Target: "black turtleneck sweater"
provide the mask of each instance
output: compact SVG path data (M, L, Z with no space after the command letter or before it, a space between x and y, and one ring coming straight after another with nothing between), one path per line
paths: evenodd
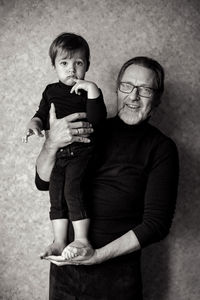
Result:
M81 96L74 93L70 93L72 86L68 86L59 81L59 82L47 85L42 95L42 99L40 103L39 108L34 117L39 117L42 121L44 130L49 130L49 112L51 103L54 103L56 112L56 115L58 119L77 112L86 112L88 121L93 124L94 127L99 124L102 120L106 118L106 108L103 99L103 95L100 89L100 94L98 98L94 99L87 99L87 92L81 89Z
M95 156L95 162L93 165L92 178L90 182L90 187L87 192L88 201L90 202L91 212L90 237L91 242L95 248L101 247L124 234L129 230L133 230L139 241L142 248L162 239L168 234L172 221L174 215L177 192L179 168L177 148L173 141L151 125L146 121L134 126L127 125L117 117L107 120L97 133ZM36 173L36 186L40 189L48 189L48 183L41 180Z

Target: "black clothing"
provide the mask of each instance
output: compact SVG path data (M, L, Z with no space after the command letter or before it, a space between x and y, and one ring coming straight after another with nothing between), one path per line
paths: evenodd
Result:
M51 263L50 280L50 284L49 299L52 300L111 300L115 299L118 300L142 300L142 284L140 266L140 259L135 260L110 262L89 266L76 266L58 267L52 264Z
M50 209L50 218L51 220L55 219L68 218L73 221L88 218L87 205L83 198L83 188L86 181L84 180L88 164L92 156L92 151L94 143L94 139L91 135L92 142L89 146L82 143L74 143L71 145L59 150L56 156L56 161L51 175L49 188L51 208ZM49 112L51 103L54 103L57 118L62 118L70 114L77 112L87 112L87 119L95 127L100 124L100 122L106 118L106 109L101 91L99 97L95 99L87 99L87 92L81 90L81 96L70 92L72 87L66 85L61 82L48 85L43 93L43 96L39 106L39 109L34 116L41 119L45 130L49 130Z
M89 217L89 210L87 206L87 198L84 198L83 194L85 188L88 183L87 180L88 166L93 154L94 145L86 144L74 143L61 149L57 152L55 164L51 174L50 181L49 189L51 205L50 214L50 219L68 219L72 221L85 219Z
M95 164L91 181L91 185L87 192L88 198L90 202L91 215L90 234L89 238L94 248L98 248L103 246L121 236L130 230L133 230L137 237L142 248L150 244L161 240L168 234L174 214L177 192L179 169L177 148L173 141L147 122L147 120L135 126L127 125L117 117L107 120L102 128L97 134L97 140L95 146ZM128 255L121 256L104 263L105 271L109 265L116 265L116 261L123 265L127 262L139 261L140 251L137 251ZM71 269L66 266L60 271L56 266L52 266L52 277L55 272L70 275ZM36 184L38 188L44 187L47 188L48 183L42 182L37 175L36 180ZM113 283L112 278L107 278L102 275L102 280L109 280L111 287ZM129 280L133 285L133 289L138 289L134 282L135 276ZM79 269L81 275L84 268L89 268L84 266ZM96 286L96 282L90 282L91 286ZM73 291L75 287L69 285L70 290ZM93 267L98 269L98 265Z
M87 112L87 119L94 127L99 124L102 120L106 118L106 109L105 105L103 101L103 95L100 89L100 96L95 99L87 99L87 92L81 90L81 96L74 93L70 93L72 86L68 86L59 81L59 82L47 85L47 86L42 95L42 99L40 103L39 108L35 115L32 117L37 117L41 119L45 130L49 130L49 112L51 103L54 103L56 112L56 115L58 119L77 112Z

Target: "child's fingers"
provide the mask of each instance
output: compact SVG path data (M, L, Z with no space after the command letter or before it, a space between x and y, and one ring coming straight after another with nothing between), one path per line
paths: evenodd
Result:
M80 84L81 83L77 80L73 80L77 82L76 83L72 88L70 92L71 93L75 92L76 94L80 95L79 89L81 89Z
M25 143L29 142L28 141L28 138L33 135L35 135L39 137L44 137L44 136L41 132L40 130L36 129L29 129L26 133L22 138L22 142Z
M71 89L70 93L73 93L75 91L76 83Z
M28 136L26 135L22 137L22 141L23 143L27 143L28 141Z
M28 141L28 138L32 135L34 134L32 130L31 132L30 128L22 138L22 142L25 143L29 142Z
M33 135L34 134L39 137L44 137L44 136L39 129L34 129L33 131Z
M43 135L40 131L38 134L39 137L44 137L44 133Z

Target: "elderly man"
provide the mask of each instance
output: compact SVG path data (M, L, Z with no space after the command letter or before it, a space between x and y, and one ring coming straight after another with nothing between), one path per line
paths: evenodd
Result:
M164 71L160 64L154 60L146 57L135 57L124 64L119 73L117 81L117 96L118 112L116 117L107 120L96 132L97 140L94 161L90 175L90 185L86 191L90 206L91 220L89 237L92 247L80 249L74 248L70 249L79 255L75 258L67 262L62 256L57 257L51 256L45 257L52 262L50 274L50 299L121 299L142 300L142 284L140 266L141 249L164 238L168 234L174 214L177 193L179 166L177 149L173 141L148 123L152 110L159 105L164 88ZM55 160L55 155L58 149L75 141L88 142L91 129L88 123L78 121L85 115L75 114L60 120L55 119L55 113L52 108L50 119L51 127L41 152L37 160L36 186L40 189L48 189L48 182ZM79 136L76 136L78 128Z

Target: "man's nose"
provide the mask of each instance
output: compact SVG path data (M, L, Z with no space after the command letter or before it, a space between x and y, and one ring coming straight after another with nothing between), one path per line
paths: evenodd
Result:
M138 88L136 87L135 86L133 90L129 95L129 99L134 100L138 100L139 98Z

